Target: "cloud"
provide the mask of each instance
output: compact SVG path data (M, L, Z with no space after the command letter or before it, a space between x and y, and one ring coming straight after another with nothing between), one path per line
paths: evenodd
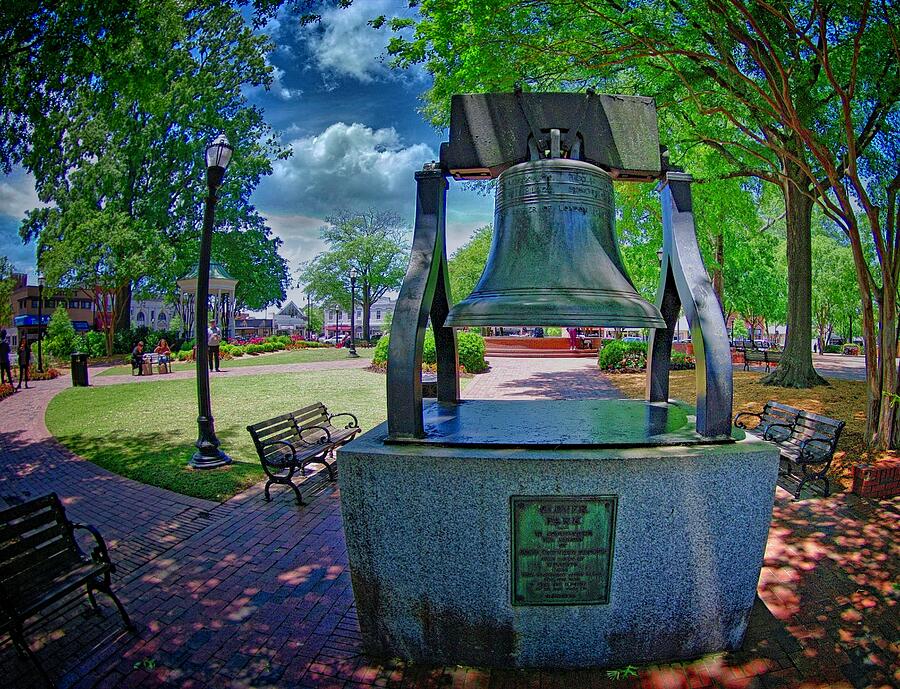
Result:
M299 37L305 41L318 69L325 77L332 76L350 77L364 83L380 79L395 78L386 62L386 47L392 33L386 28L376 30L367 24L369 20L380 15L396 16L398 8L397 0L368 0L351 5L345 9L332 7L322 12L320 21L302 28Z
M39 199L35 191L33 176L19 169L0 180L0 215L8 216L17 220L23 219L27 211L39 207L46 206Z
M273 81L268 90L279 99L285 101L289 101L302 95L304 90L297 88L290 88L285 85L284 81L285 71L277 66L273 65Z
M364 209L373 206L386 209L394 209L410 219L415 190L414 172L436 157L435 151L425 143L404 144L394 128L373 129L362 124L337 122L318 134L295 139L288 144L294 153L288 160L275 162L273 175L261 182L254 200L263 212L274 213L292 212L314 217L323 217L342 207Z

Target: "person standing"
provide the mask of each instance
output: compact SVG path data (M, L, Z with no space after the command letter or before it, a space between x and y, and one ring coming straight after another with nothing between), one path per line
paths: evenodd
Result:
M31 350L26 337L23 336L20 341L18 349L18 356L19 378L18 384L16 389L21 389L24 379L25 389L28 389L28 371L31 359Z
M571 352L577 349L578 341L578 332L577 328L573 327L568 327L567 330L569 338L569 348Z
M11 356L11 345L7 336L7 330L0 330L0 384L3 384L4 380L8 380L9 385L13 386L13 381L11 371L10 354Z
M222 332L217 326L215 320L211 320L209 326L207 335L208 341L208 361L210 371L220 371L220 366L219 349L222 338Z

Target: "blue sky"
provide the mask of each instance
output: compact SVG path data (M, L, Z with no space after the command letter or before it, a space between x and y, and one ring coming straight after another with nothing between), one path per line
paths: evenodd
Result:
M375 31L365 23L373 16L404 11L406 0L365 0L346 10L326 10L319 24L302 28L290 17L277 17L267 28L278 46L269 58L276 70L276 82L269 91L256 90L247 94L250 100L264 109L267 120L294 152L288 160L275 162L274 174L262 180L253 199L273 230L284 242L281 251L293 270L325 247L318 237L326 215L339 207L393 209L412 226L415 207L414 171L437 156L447 131L437 131L419 115L420 96L428 87L428 76L421 70L398 72L388 68L383 51L390 34L385 30ZM0 241L4 252L20 269L34 271L34 246L24 246L18 236L18 225L25 212L38 204L31 180L22 170L0 179ZM448 247L451 252L468 238L473 230L491 221L493 200L451 181L448 199ZM287 296L300 303L303 291L295 288Z

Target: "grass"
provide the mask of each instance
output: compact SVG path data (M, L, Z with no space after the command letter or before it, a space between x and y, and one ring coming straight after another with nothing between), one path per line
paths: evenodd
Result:
M333 361L347 358L347 350L343 348L324 347L320 348L288 350L252 356L248 355L228 360L224 360L220 363L224 369L248 366L266 366L324 361ZM101 376L114 375L127 375L131 373L131 368L129 364L110 367L97 374ZM194 370L195 366L194 362L172 362L173 371L185 371ZM371 359L375 348L359 348L358 352L362 358Z
M56 438L79 455L111 471L146 484L154 485L187 495L219 501L226 499L265 478L245 426L321 400L334 412L348 411L356 414L364 431L386 420L385 376L360 369L293 373L261 374L257 376L215 377L211 381L211 394L217 434L224 450L235 460L231 466L212 470L197 471L186 468L197 434L196 386L193 380L168 380L64 390L49 403L45 418L47 427Z
M829 379L831 385L805 389L782 388L762 385L759 381L764 374L753 372L735 372L734 374L734 414L744 411L760 411L767 400L776 400L786 404L845 421L846 425L842 433L829 474L836 483L849 490L852 482L851 468L854 463L868 459L865 441L866 382ZM670 397L682 400L692 404L696 404L695 376L693 371L673 371L670 380ZM644 397L645 373L635 374L617 374L609 376L612 382L625 396L633 398Z

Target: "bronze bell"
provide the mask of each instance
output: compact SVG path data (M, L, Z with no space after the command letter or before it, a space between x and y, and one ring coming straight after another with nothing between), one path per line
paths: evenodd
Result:
M522 163L509 168L499 176L496 194L493 240L485 269L474 291L451 309L445 322L445 326L595 326L665 328L665 323L658 309L638 294L626 272L615 236L612 178L604 170L592 164L572 159L553 158Z

